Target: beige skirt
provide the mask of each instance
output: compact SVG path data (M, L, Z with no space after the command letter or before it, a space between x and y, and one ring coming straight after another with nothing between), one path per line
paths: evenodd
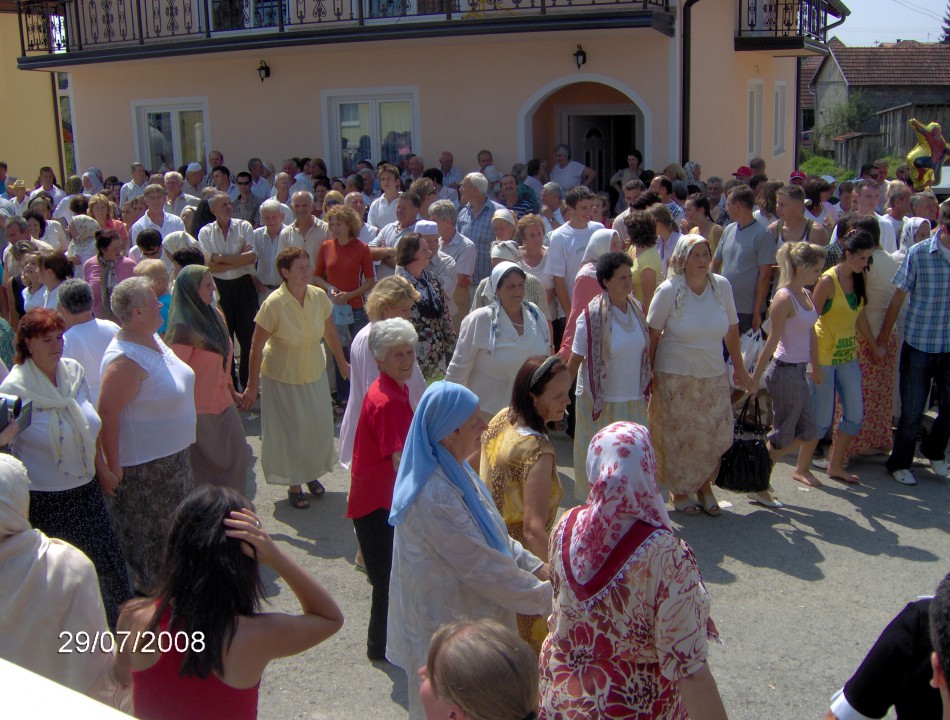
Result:
M191 447L191 464L196 484L206 483L230 488L247 498L247 475L249 451L239 413L236 406L232 405L220 414L197 414L196 441Z
M285 383L261 376L261 463L267 484L286 485L304 484L330 472L336 463L336 454L333 443L334 425L327 376L325 371L315 382L301 385Z
M575 497L582 503L586 501L590 489L586 469L586 460L590 443L596 433L614 422L628 421L647 426L647 403L644 399L621 402L605 402L602 413L596 422L592 420L593 399L587 390L582 394L575 397L575 432L573 442L573 449L575 480Z
M653 393L649 406L649 425L657 459L657 482L674 493L692 495L717 473L722 454L732 445L734 433L734 423L730 401L730 392L726 374L710 378L697 378L683 375L655 372Z

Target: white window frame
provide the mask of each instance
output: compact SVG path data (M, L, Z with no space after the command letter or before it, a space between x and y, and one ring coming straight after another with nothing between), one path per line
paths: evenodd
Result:
M420 129L419 90L418 85L369 88L326 89L321 91L321 105L325 110L323 129L323 146L326 150L329 160L329 167L342 168L342 146L338 122L340 105L350 103L369 103L371 107L370 115L371 157L375 160L381 158L381 139L379 133L379 120L378 103L389 101L409 101L411 105L412 127L412 152L417 155L423 155Z
M206 152L213 147L211 140L210 125L210 116L207 96L195 96L193 97L163 98L136 100L131 101L133 147L136 159L149 157L149 149L145 143L147 141L146 114L150 112L168 112L172 113L201 110L204 120L204 139ZM178 122L172 121L173 143L175 155L173 166L169 170L175 169L183 164L179 155L181 146L180 140L177 136L178 132ZM198 162L204 162L206 158L200 158ZM154 168L148 168L151 172Z
M773 97L774 113L773 155L777 157L785 153L786 149L787 113L787 81L775 81L774 93Z
M764 81L753 79L748 82L748 125L747 142L748 158L761 157L763 153L763 120L764 98Z

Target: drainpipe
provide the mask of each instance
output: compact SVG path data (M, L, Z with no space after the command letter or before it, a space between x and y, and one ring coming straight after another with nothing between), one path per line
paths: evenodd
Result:
M681 150L683 163L690 160L690 132L691 110L690 96L691 86L691 9L700 0L686 0L683 4L682 37L682 88L681 115L682 119L681 134Z
M798 169L800 162L802 127L801 97L800 96L801 90L802 58L796 58L796 69L795 80L796 94L796 103L793 146L794 150L793 160L794 164L794 169Z

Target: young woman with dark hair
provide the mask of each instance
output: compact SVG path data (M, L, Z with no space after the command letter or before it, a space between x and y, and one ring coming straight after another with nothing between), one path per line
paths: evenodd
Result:
M343 614L326 590L298 564L283 553L263 529L249 502L231 489L204 484L193 491L176 510L166 543L161 582L157 597L128 602L119 617L117 638L126 638L119 646L115 672L121 683L132 685L135 716L147 720L214 718L243 719L256 718L259 683L265 667L271 660L304 652L336 633L343 624ZM289 586L300 602L304 614L260 613L264 590L259 571L260 564L270 565Z

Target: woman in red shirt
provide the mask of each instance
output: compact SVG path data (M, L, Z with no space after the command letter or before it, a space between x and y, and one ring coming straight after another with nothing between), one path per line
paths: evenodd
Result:
M384 660L386 647L389 583L392 561L394 531L389 521L394 485L403 447L413 416L407 384L415 367L417 334L411 323L401 317L374 323L368 336L368 347L380 370L380 375L370 386L364 399L356 431L351 469L351 483L346 516L352 519L373 591L367 642L367 655L370 660Z

